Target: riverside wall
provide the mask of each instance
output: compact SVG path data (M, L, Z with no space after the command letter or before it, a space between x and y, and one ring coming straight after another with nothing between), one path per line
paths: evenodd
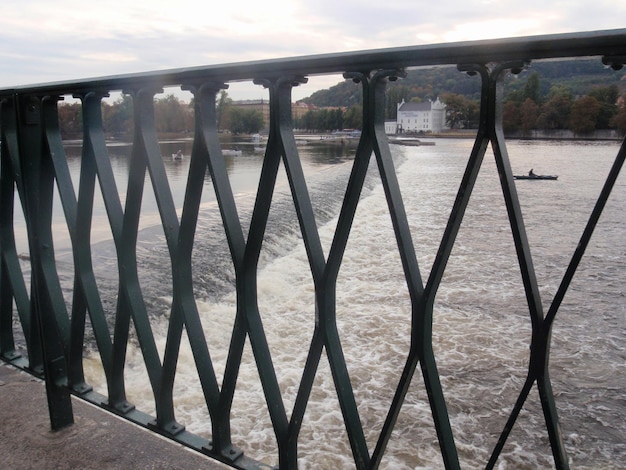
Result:
M577 134L570 130L533 130L526 132L518 131L504 133L507 139L551 140L610 140L621 141L624 136L619 130L613 129L607 129L605 130L597 130L590 133L582 134ZM417 137L462 138L475 138L477 129L453 129L446 132L423 134Z

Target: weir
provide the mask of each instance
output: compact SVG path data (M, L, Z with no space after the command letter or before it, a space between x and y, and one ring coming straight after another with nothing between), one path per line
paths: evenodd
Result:
M250 344L276 443L278 469L297 469L302 427L321 363L327 358L355 469L373 469L381 467L413 378L421 375L443 463L449 469L460 468L459 449L433 344L433 312L436 299L488 147L492 148L522 281L531 331L527 375L485 462L486 468L495 468L531 391L538 392L544 427L556 468L569 468L570 463L559 424L559 400L554 397L549 369L553 324L626 158L626 143L622 143L554 297L542 300L502 127L503 85L506 75L520 73L537 60L591 57L618 71L626 61L626 29L618 30L397 48L152 72L0 90L1 163L0 172L0 354L3 360L45 380L51 427L56 430L73 425L72 395L238 469L252 469L269 467L233 438L232 417L240 412L233 405L245 343ZM413 236L385 130L385 94L389 81L401 80L408 68L451 65L480 79L480 118L478 131L445 226L428 276L418 262ZM410 342L390 400L382 405L387 412L373 443L355 393L337 322L337 281L371 161L377 165L410 302ZM258 302L259 263L281 163L285 170L312 279L315 314L310 319L313 331L300 377L292 408L288 409ZM329 252L324 254L312 198L302 166L292 124L292 89L315 75L341 74L362 89L363 125ZM269 134L249 227L244 227L227 172L216 123L216 96L232 82L250 81L269 90ZM192 267L203 188L209 174L235 276L236 312L232 329L220 333L230 339L224 370L217 370L204 330L213 326L199 312ZM155 126L154 97L165 87L178 87L193 94L195 129L183 207L175 207ZM137 243L144 192L154 192L171 268L172 298L163 352L157 346L149 304L137 272L141 263ZM133 97L133 143L127 188L117 187L107 148L101 108L104 97L119 90ZM189 343L211 426L207 436L191 432L176 417L175 379L182 341ZM112 239L119 280L115 302L104 302L92 251L94 193L101 192ZM76 192L59 127L58 104L68 94L81 101L83 126L80 180ZM128 399L125 372L129 342L139 345L155 406L155 414L137 408ZM53 199L57 191L70 238L73 261L73 287L70 300L62 288L54 250ZM87 329L102 365L107 391L95 391L84 376ZM28 239L28 269L24 269L16 245L14 211L19 206L24 215Z

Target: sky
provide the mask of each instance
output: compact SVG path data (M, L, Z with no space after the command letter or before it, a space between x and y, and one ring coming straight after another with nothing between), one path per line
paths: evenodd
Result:
M379 0L121 0L96 1L74 0L2 0L0 11L0 88L158 70L328 53L462 41L622 28L626 27L626 1L597 0L394 0L387 2ZM310 95L314 90L336 84L342 77L313 78L294 92L294 99ZM261 87L233 84L228 93L235 99L261 98L263 93Z

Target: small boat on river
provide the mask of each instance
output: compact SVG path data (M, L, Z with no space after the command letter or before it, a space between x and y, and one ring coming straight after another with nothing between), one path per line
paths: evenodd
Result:
M533 172L535 171L531 168L527 175L514 175L514 179L519 180L557 180L558 176L559 175L540 175Z
M392 138L388 140L390 144L415 147L418 146L434 146L436 142L432 141L421 141L420 139L412 138Z
M556 180L558 179L558 175L514 175L514 179L519 180Z
M242 151L237 149L222 149L222 154L225 156L240 156L242 155Z

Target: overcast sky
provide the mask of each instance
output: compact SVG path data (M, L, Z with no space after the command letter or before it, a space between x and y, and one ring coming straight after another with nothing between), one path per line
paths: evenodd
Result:
M282 0L118 0L96 1L74 0L2 0L0 11L0 88L37 83L176 68L325 53L470 40L610 29L626 27L626 0L390 0ZM325 82L314 80L298 93L305 96ZM230 94L238 92L235 86ZM338 77L331 79L336 84Z

